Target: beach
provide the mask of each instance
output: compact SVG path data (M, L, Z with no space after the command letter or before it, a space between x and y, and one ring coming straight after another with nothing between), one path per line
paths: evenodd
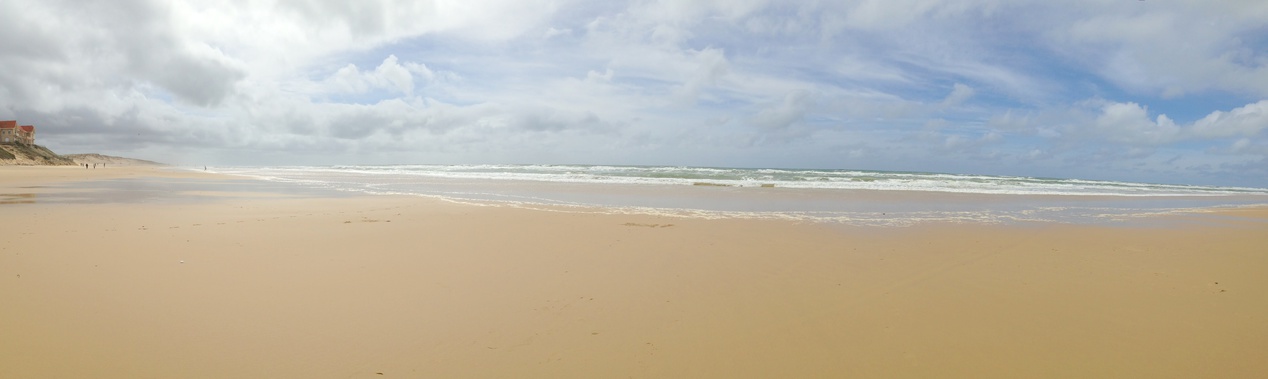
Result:
M0 378L244 378L517 377L524 378L663 377L1112 378L1268 378L1268 253L1268 208L1246 208L1164 215L1126 224L930 222L901 227L845 225L772 219L713 219L646 214L620 214L453 203L430 197L280 191L271 186L250 187L235 177L149 167L0 167L0 324ZM160 196L141 198L72 184L117 179L179 184Z

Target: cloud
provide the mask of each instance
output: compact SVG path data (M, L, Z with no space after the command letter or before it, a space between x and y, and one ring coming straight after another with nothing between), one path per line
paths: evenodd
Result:
M813 103L813 98L810 92L805 90L795 90L786 94L780 103L762 110L753 117L752 123L762 129L786 129L803 118Z
M6 2L1 13L6 14L0 34L6 35L1 70L16 74L2 79L16 98L33 98L32 102L55 101L43 98L59 94L40 89L51 84L59 86L58 90L75 91L126 87L138 82L149 84L193 105L214 107L233 93L235 84L246 76L246 72L216 49L196 41L182 40L174 36L167 10L161 5L145 1L121 1L109 4L78 4L70 6L56 2L26 4L19 2ZM37 42L38 46L29 44L25 41Z
M943 99L940 105L943 108L948 108L957 106L963 103L974 95L975 91L972 87L959 83L954 83L952 92L947 97Z
M1263 100L1256 103L1250 104L1225 112L1217 110L1196 122L1192 129L1193 134L1201 137L1212 138L1242 136L1255 136L1261 134L1268 126L1268 100Z
M1140 176L1180 180L1215 180L1196 167L1221 170L1263 160L1268 108L1267 6L1254 2L1183 3L1081 0L1068 3L934 0L802 2L700 0L604 2L584 0L358 1L259 2L228 0L177 2L126 0L107 4L14 0L0 3L0 115L41 125L42 143L79 152L142 153L151 159L280 163L358 163L536 161L737 165L831 166L849 163L892 169ZM1249 181L1223 171L1222 181Z
M896 1L864 0L842 3L848 10L843 22L846 27L869 30L902 28L924 20L962 17L967 13L975 13L990 14L997 6L998 1L989 0L985 1L952 1L930 0L900 0Z
M1268 56L1263 48L1262 36L1264 20L1268 20L1268 7L1254 1L1230 1L1214 3L1187 2L1138 4L1125 2L1099 8L1099 14L1092 13L1091 8L1077 10L1064 16L1070 19L1065 27L1049 28L1045 39L1057 51L1084 62L1085 67L1107 80L1134 92L1173 97L1213 90L1232 91L1268 97Z
M424 64L409 62L401 64L395 55L390 55L372 72L361 72L356 65L350 64L340 69L324 81L323 85L328 92L347 94L358 94L366 92L372 89L390 91L405 95L413 95L415 88L415 75L425 82L434 79L436 74Z
M166 56L150 57L138 59L130 69L136 77L149 80L186 101L199 106L216 106L234 92L236 83L246 77L246 73L230 64L219 57L208 54L196 54L188 52L177 52Z
M548 39L558 36L571 34L572 30L567 28L563 29L557 29L553 27L549 27L543 34L543 38Z
M1181 130L1172 120L1165 115L1158 115L1156 119L1151 120L1148 116L1145 108L1133 102L1123 103L1110 102L1101 107L1101 113L1097 116L1092 125L1096 133L1117 142L1135 145L1155 145L1171 142L1178 138Z
M1128 145L1158 145L1178 142L1223 139L1230 137L1255 137L1262 138L1262 132L1268 128L1268 99L1226 111L1217 110L1189 124L1178 124L1165 114L1159 114L1151 119L1146 108L1136 103L1103 102L1100 108L1100 113L1090 124L1097 135Z
M1067 107L1053 108L1024 113L1013 110L1007 110L992 116L986 124L993 129L1013 133L1026 133L1046 139L1059 139L1074 143L1104 143L1109 142L1126 146L1153 146L1200 141L1218 140L1241 136L1263 138L1263 130L1268 128L1268 100L1248 104L1228 111L1216 110L1192 122L1181 123L1164 113L1153 114L1148 107L1134 102L1118 102L1095 98L1078 102Z
M728 62L723 52L719 49L705 49L696 53L693 60L696 65L694 71L688 78L684 84L675 91L675 95L683 102L694 103L698 100L702 92L708 87L716 84L728 71Z

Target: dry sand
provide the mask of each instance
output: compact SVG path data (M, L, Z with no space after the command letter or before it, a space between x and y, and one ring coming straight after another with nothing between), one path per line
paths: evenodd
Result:
M370 196L345 198L219 198L212 201L154 204L0 204L0 378L261 378L662 377L1115 378L1268 378L1268 218L1264 209L1172 217L1168 222L1129 227L1061 225L929 225L905 228L845 228L772 221L691 219L622 215L574 214L452 204L429 199ZM141 168L82 174L71 168L0 168L0 194L28 193L74 176L200 175Z

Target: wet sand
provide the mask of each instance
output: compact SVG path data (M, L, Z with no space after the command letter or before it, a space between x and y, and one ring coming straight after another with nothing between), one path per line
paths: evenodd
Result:
M1256 378L1268 375L1268 258L1268 210L1254 209L1172 216L1128 226L931 224L904 228L848 227L761 220L710 220L630 215L577 214L456 204L422 198L375 196L201 196L198 201L149 203L101 201L85 203L41 202L41 191L76 180L120 177L206 180L213 189L226 178L143 168L101 170L0 167L0 194L32 194L31 201L0 204L0 305L0 377L80 378L184 377L374 378L381 377L989 377Z

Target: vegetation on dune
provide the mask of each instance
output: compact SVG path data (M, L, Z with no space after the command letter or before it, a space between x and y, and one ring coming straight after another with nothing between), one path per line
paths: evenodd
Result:
M0 144L0 164L19 165L75 165L76 163L71 159L57 154L42 146L36 145L29 145L13 143L8 143L4 144Z

